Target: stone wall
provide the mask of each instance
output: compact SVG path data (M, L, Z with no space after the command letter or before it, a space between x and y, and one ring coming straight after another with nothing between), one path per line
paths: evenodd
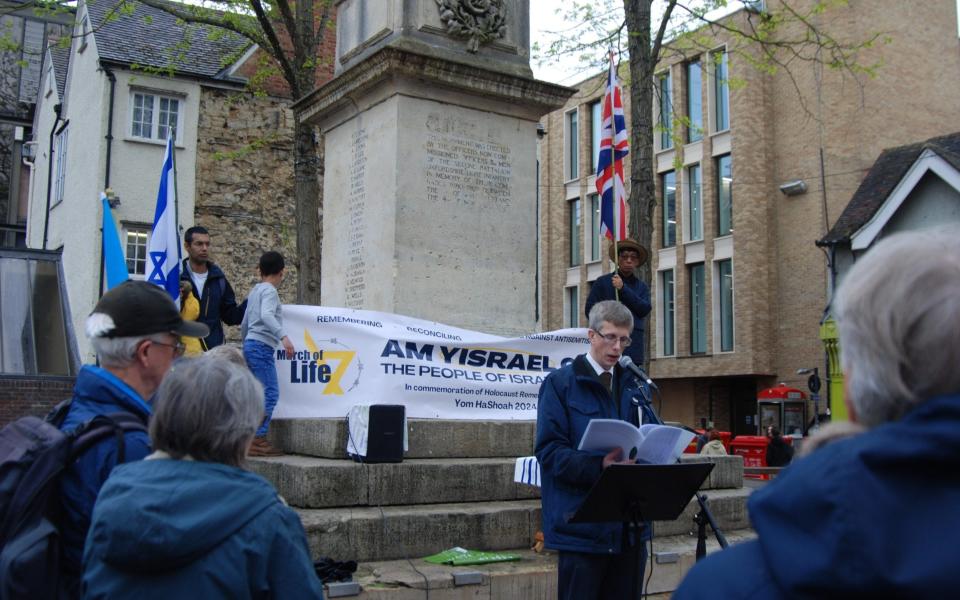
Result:
M23 416L31 415L41 417L45 415L59 402L71 396L74 383L74 377L32 376L20 376L0 375L0 428L12 421Z
M200 120L198 125L197 190L195 224L206 227L210 231L212 243L211 256L224 270L240 301L259 280L255 267L260 256L266 250L277 250L283 254L288 264L287 276L280 289L281 301L295 303L297 286L295 206L293 168L293 118L286 99L271 97L256 97L250 94L221 89L203 88L200 102ZM238 340L239 328L226 328L230 339Z

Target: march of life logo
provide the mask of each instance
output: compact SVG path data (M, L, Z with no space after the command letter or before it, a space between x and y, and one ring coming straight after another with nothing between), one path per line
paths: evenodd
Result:
M359 385L363 366L355 351L336 338L322 339L314 339L308 330L304 330L304 348L296 351L292 357L288 356L282 348L276 351L276 360L280 363L289 362L289 383L298 385L318 386L320 395L342 395L353 390Z

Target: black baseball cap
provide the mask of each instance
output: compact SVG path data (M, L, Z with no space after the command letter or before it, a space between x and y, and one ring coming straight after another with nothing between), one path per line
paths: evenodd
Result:
M185 321L181 316L175 304L165 290L155 285L142 281L129 280L110 290L102 296L90 316L99 314L106 315L112 323L105 323L91 336L108 338L127 337L134 337L166 332L189 337L206 337L210 333L207 325L193 321Z

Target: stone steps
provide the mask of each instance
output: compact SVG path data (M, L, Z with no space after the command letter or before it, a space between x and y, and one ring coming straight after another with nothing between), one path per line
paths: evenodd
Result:
M478 421L423 419L407 419L408 449L404 458L479 458L528 456L534 453L535 421ZM288 453L328 458L346 458L347 428L345 418L325 418L321 419L277 419L270 423L270 441Z
M556 555L548 551L539 555L528 550L541 526L540 489L513 482L515 458L533 454L535 423L531 421L462 421L411 419L407 422L409 448L401 463L361 464L346 458L346 419L275 420L271 426L271 442L289 454L280 457L250 459L248 467L270 480L301 517L313 556L360 562L356 580L362 585L361 599L402 600L425 598L459 600L468 598L521 600L556 597ZM731 542L752 536L745 507L751 489L743 487L743 457L706 457L684 455L684 462L712 462L716 465L703 487L719 526ZM692 563L695 549L693 516L700 508L694 499L676 521L654 523L654 569L650 592L666 598ZM522 561L456 568L426 564L421 558L457 546L479 550L521 551ZM482 572L481 583L455 587L452 573L466 570Z
M357 600L421 600L428 595L433 600L535 600L556 598L556 554L549 551L539 554L525 548L508 550L521 556L520 561L461 566L434 565L419 559L371 562L360 565L354 579L362 588ZM653 544L653 558L648 560L644 581L652 574L648 589L650 597L668 598L695 561L696 538L689 536L656 537ZM454 573L472 572L481 573L481 582L478 584L455 586ZM728 543L734 544L753 538L753 532L740 530L727 534ZM714 552L720 548L711 536L707 541L707 553Z
M339 560L378 561L427 556L455 546L478 550L501 550L531 546L537 531L541 530L541 508L539 499L528 500L471 502L315 509L297 509L303 523L314 556L331 556ZM750 527L746 515L746 503L750 489L712 490L708 495L711 510L722 531L736 531ZM654 522L654 536L659 537L686 534L694 530L693 517L699 508L693 500L676 521Z
M250 469L270 480L291 506L311 508L464 502L530 499L539 497L539 488L513 483L515 460L510 458L467 458L409 459L401 463L361 464L350 461L302 456L285 456L279 458L250 460Z
M515 462L514 458L455 458L409 459L399 463L362 464L347 460L295 455L274 458L250 459L249 468L270 480L290 505L303 508L324 508L340 506L363 506L511 500L539 498L539 488L514 483L513 478ZM742 458L726 457L712 461L716 465L703 489L719 489L740 487L742 480ZM711 462L706 457L691 456L683 458L684 462Z

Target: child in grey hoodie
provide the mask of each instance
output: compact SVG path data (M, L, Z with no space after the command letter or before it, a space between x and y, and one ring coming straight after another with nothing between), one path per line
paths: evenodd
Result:
M266 440L269 423L279 396L279 389L275 363L274 350L280 343L289 357L294 354L294 345L283 332L281 306L277 289L285 273L284 257L276 251L268 251L261 256L258 264L261 280L250 292L247 298L247 308L241 325L243 340L243 354L249 368L264 387L265 407L265 416L250 447L249 456L275 456L283 454Z

